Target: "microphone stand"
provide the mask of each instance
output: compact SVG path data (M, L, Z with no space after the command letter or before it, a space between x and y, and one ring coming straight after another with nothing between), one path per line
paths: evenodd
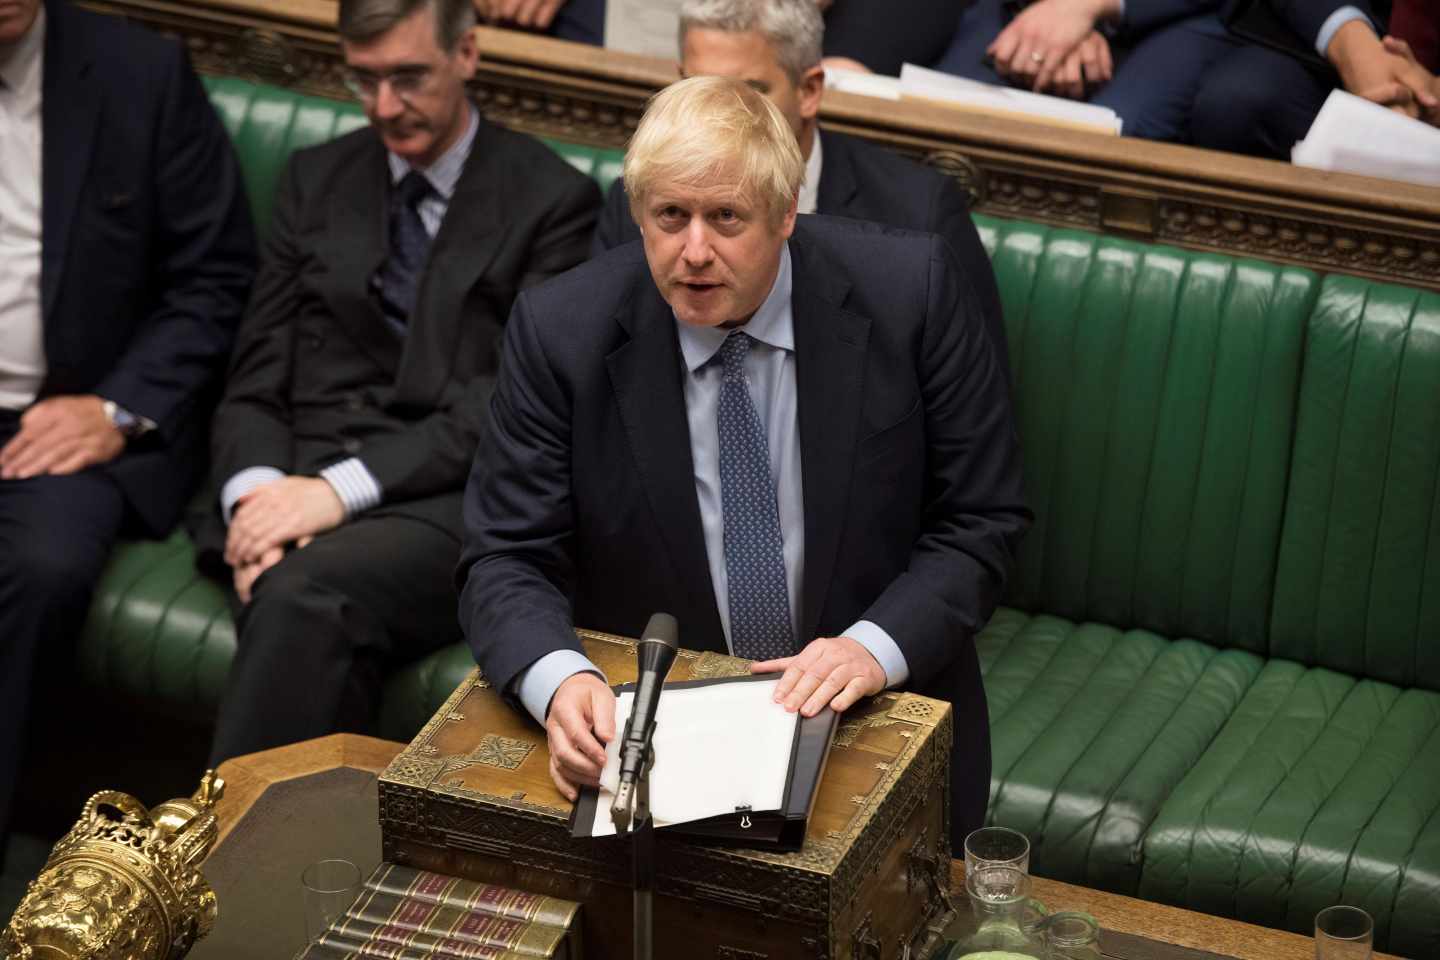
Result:
M649 777L654 760L654 751L651 745L637 780L634 817L632 821L632 844L634 896L633 913L635 952L635 960L653 960L653 897L655 881L655 843L654 826L649 807Z

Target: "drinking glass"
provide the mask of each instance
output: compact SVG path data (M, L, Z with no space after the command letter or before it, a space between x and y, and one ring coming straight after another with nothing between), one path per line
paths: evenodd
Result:
M1030 844L1025 834L1005 827L991 826L972 831L965 839L964 852L967 875L973 871L988 866L1011 866L1028 875Z
M353 863L342 859L324 859L311 864L303 870L301 878L304 894L306 937L313 942L343 916L359 894L361 883L360 869Z
M1326 908L1315 916L1316 960L1368 960L1372 957L1373 921L1367 912L1357 907L1339 905Z

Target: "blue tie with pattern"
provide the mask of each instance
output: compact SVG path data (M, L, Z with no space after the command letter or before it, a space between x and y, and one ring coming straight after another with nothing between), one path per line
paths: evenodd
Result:
M747 333L731 333L719 349L724 371L718 406L721 494L731 647L736 656L761 661L790 655L794 652L785 566L775 484L771 475L767 436L750 397L743 365L753 340Z
M403 328L407 325L415 306L419 283L426 262L431 241L418 212L419 204L434 190L425 176L412 170L396 186L392 196L389 227L390 237L389 255L379 273L381 303L386 317Z

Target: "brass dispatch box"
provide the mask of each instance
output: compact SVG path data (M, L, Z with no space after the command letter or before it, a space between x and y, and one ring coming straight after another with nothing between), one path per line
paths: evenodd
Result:
M953 733L950 705L911 693L885 693L854 708L841 717L802 848L793 854L703 846L658 832L654 954L659 957L734 960L885 960L925 957L946 917L950 858L948 765ZM529 717L509 706L477 671L469 677L379 779L379 805L386 861L581 902L587 960L619 960L633 956L629 842L621 837L571 839L567 824L571 807L550 782L545 733ZM613 684L634 681L636 657L632 640L579 631L586 652ZM681 650L668 677L673 681L748 674L747 660Z

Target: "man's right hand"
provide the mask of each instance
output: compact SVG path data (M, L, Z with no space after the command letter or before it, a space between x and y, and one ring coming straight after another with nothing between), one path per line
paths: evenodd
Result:
M1436 99L1431 90L1431 78L1428 72L1414 60L1387 49L1366 21L1352 20L1340 26L1327 47L1327 56L1339 73L1345 90L1353 94L1391 108L1413 118L1418 118L1437 107Z
M605 745L615 738L615 695L608 685L593 673L584 672L572 675L560 684L551 701L545 723L550 754L550 772L557 789L571 802L577 800L581 785L597 786L606 758Z

